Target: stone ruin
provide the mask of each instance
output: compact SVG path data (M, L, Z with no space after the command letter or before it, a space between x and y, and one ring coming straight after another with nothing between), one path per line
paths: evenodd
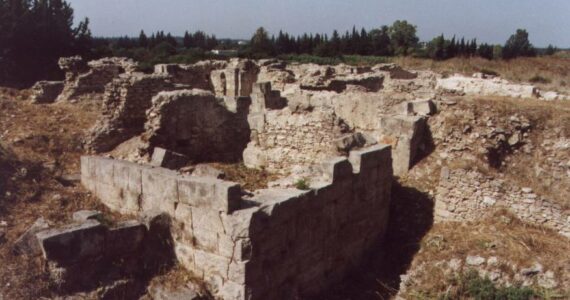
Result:
M102 115L85 139L85 146L92 155L81 157L81 183L112 210L144 220L148 215L161 217L172 242L171 255L195 277L204 283L213 295L221 299L286 299L315 295L343 279L349 271L366 262L368 252L382 245L388 219L393 175L402 176L430 150L431 142L427 119L437 111L434 101L443 93L454 92L441 76L431 72L407 71L391 63L368 67L301 65L272 60L203 61L192 65L157 65L153 74L138 73L127 67L132 65L121 60L105 60L115 67L85 69L80 60L72 59L63 63L70 71L61 97L86 91L98 92L105 80ZM75 266L102 261L115 261L103 245L94 253L82 251L82 245L107 244L115 238L115 227L108 228L91 219L70 228L54 229L48 234L38 235L46 259L54 266L50 271L55 276L63 268L72 274ZM266 187L253 191L246 190L236 183L220 179L216 170L207 164L214 162L243 162L247 168L263 169L280 177ZM139 262L153 256L145 247L150 228L134 221L124 226L140 229L126 240L135 239ZM77 259L71 263L49 254L60 250ZM205 165L207 170L188 172L196 164ZM85 88L73 90L71 82L78 83ZM94 235L80 233L86 230Z
M227 61L206 61L191 65L157 65L153 74L131 72L113 73L104 90L102 114L85 140L85 146L93 154L103 154L107 157L93 155L81 157L81 183L112 210L142 220L151 215L165 217L172 244L172 256L195 277L204 283L213 295L221 299L287 299L318 294L366 261L368 253L382 244L388 220L393 175L405 174L428 144L426 118L436 110L433 101L436 75L428 72L407 72L391 64L367 68L288 65L278 61L233 60ZM49 263L51 276L71 286L76 281L59 276L62 272L78 280L88 280L94 276L73 276L77 266L110 261L131 253L139 263L153 256L144 247L151 228L138 221L107 228L95 219L37 235L45 258ZM210 167L188 174L188 167L200 163L241 161L249 168L263 169L281 176L266 187L253 191L246 190L236 183L219 179L215 169ZM132 229L134 233L125 240L135 243L128 252L105 250L118 231ZM75 74L86 74L79 60L73 59L66 63ZM70 75L67 82L86 82ZM91 250L84 250L84 245L100 245Z
M78 56L68 57L60 58L59 63L60 69L65 72L65 81L42 81L38 82L31 88L32 94L31 99L32 103L52 103L56 101L77 101L81 96L96 93L104 93L106 85L121 74L129 74L137 72L138 67L137 63L130 59L114 57L85 62L82 57Z

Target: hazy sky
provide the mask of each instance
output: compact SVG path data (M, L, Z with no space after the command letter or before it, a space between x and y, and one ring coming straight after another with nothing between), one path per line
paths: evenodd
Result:
M526 28L529 32L531 41L537 46L552 44L562 47L570 47L570 0L317 0L150 0L68 0L75 10L76 20L88 16L91 21L91 29L95 36L139 35L141 28L148 33L158 30L180 35L186 30L194 31L199 29L214 34L219 38L249 38L257 27L263 26L271 33L277 33L280 29L293 34L308 32L330 33L334 28L343 32L355 25L359 28L375 28L399 19L405 19L418 26L418 32L421 40L427 40L443 32L448 36L455 34L469 38L477 37L482 42L502 43L518 28Z

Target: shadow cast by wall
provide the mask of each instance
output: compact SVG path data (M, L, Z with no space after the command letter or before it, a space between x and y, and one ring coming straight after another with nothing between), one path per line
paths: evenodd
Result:
M426 235L433 225L433 214L434 204L433 200L429 195L411 187L403 186L395 181L392 190L392 197L390 218L385 239L376 248L371 250L370 257L362 267L348 276L346 280L323 294L311 299L318 300L322 299L332 300L389 299L397 293L400 285L400 275L405 274L409 268L415 255L419 251L422 238Z

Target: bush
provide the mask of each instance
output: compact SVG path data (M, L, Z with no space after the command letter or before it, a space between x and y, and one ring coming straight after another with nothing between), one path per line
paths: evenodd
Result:
M551 80L547 78L543 77L539 75L536 75L528 80L532 83L536 83L547 84L551 82Z
M472 270L463 276L462 280L463 286L462 292L461 298L471 298L479 300L494 300L492 299L501 300L526 300L531 299L538 294L532 289L528 287L515 286L515 285L508 287L498 287L488 278L481 278L476 270Z
M294 184L294 185L297 189L304 190L309 190L310 188L310 186L308 182L305 178L304 178L297 180Z

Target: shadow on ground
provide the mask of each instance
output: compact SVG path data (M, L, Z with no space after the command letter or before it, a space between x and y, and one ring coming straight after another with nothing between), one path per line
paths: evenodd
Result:
M392 199L390 217L386 238L383 243L371 251L371 257L363 267L357 270L342 283L331 288L326 294L318 296L314 300L322 299L333 300L388 299L398 292L400 281L400 275L405 274L409 267L415 255L419 251L422 239L432 227L434 202L429 195L414 188L408 187L395 182L392 189Z

